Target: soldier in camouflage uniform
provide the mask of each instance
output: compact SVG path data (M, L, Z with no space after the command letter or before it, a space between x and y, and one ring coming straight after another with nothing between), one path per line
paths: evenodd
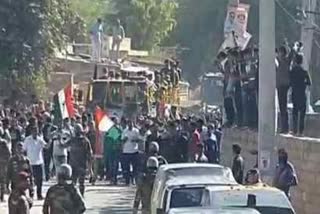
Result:
M7 183L7 187L9 187L9 183L11 182L11 189L13 190L15 189L17 185L17 181L19 172L25 172L30 175L29 181L30 179L29 193L30 197L33 197L34 192L33 187L33 179L32 168L29 159L24 155L23 146L21 142L18 142L16 146L16 154L10 158L8 165L7 176L7 180L6 178Z
M16 189L10 194L8 204L9 210L9 214L30 214L30 210L32 206L32 200L26 196L25 191L25 190L29 188L30 184L29 180L30 176L25 172L24 173L23 171L18 173L17 178Z
M66 142L66 146L70 146L70 164L72 168L72 180L74 185L77 185L76 184L79 179L79 186L80 192L82 196L84 195L85 187L84 185L86 173L87 169L89 169L91 175L93 174L92 171L92 162L93 154L90 142L84 135L83 129L81 125L77 124L75 127L75 137L73 137L67 144Z
M73 184L68 184L67 181L71 179L72 171L71 167L67 164L62 164L59 168L57 174L58 180L58 184L55 185L49 188L44 202L43 209L43 214L81 214L85 212L86 208L82 197Z
M6 182L7 166L10 158L10 150L8 146L6 141L2 139L0 139L0 201L3 202L4 200L4 194L5 190Z
M159 166L158 158L154 157L150 157L147 161L147 172L141 177L143 178L138 179L137 188L134 203L134 209L133 214L137 214L140 203L142 204L142 214L149 214L150 212L150 207L152 190L157 170Z

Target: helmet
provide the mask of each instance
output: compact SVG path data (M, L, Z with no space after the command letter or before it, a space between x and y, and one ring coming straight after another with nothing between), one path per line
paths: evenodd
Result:
M157 158L155 157L149 157L147 161L147 168L157 169L159 166L159 162Z
M78 123L77 123L74 128L75 133L78 134L82 134L84 132L83 129L82 125Z
M159 144L156 142L154 141L150 143L149 147L149 151L154 153L158 153L159 151Z
M59 167L58 172L58 177L60 177L66 179L70 179L72 175L72 169L70 165L66 164L63 164Z

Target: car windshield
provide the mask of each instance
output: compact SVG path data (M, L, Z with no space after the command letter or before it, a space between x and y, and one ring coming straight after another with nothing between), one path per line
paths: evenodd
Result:
M205 188L183 188L179 189L172 190L170 204L170 208L192 207L199 207L203 205L203 197L205 190Z

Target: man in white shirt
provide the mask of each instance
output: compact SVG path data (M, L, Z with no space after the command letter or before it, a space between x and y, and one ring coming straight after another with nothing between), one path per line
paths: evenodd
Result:
M100 62L101 60L102 43L103 35L103 26L102 21L99 17L97 20L97 21L93 27L91 28L90 33L92 44L92 60L95 61Z
M118 18L116 24L113 28L113 36L112 51L116 50L115 56L115 60L118 60L119 56L120 47L121 43L125 37L125 32L123 26L122 27L121 22Z
M43 199L42 194L43 174L43 166L44 162L43 155L43 150L47 145L43 139L43 138L38 135L38 129L36 126L32 128L32 133L30 136L26 137L24 141L23 148L26 152L27 156L30 161L32 168L33 174L37 188L37 194L38 200L42 200Z
M140 142L141 138L140 134L138 129L133 126L133 122L132 121L128 121L128 127L123 131L122 136L123 145L122 148L123 148L122 153L122 167L126 183L128 186L130 183L130 166L132 166L133 174L133 178L136 178L137 173L137 169L139 161L139 146L138 142Z

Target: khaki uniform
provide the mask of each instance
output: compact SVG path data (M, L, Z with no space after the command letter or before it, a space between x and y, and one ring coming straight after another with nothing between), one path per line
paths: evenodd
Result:
M51 187L50 187L48 191L44 202L43 209L43 214L80 214L84 213L86 209L85 206L83 199L80 194L72 184L57 184Z
M138 184L135 197L134 204L134 208L136 211L139 207L141 202L142 206L142 213L144 214L148 214L150 213L150 209L151 197L153 186L156 174L156 172L151 172L153 173L148 173L144 174L141 180Z
M30 213L30 209L32 206L32 200L26 196L24 191L16 190L10 194L8 203L9 207L9 214L28 214Z
M75 137L71 139L72 140L68 143L70 146L70 164L72 168L72 179L74 184L76 184L79 179L79 188L82 195L84 194L84 189L85 189L84 185L86 173L86 171L88 168L88 162L92 161L93 155L93 154L90 142L86 137Z
M6 142L7 141L0 141L0 201L3 201L4 197L4 194L6 182L7 168L10 157L10 150Z
M11 183L11 189L14 190L16 186L18 175L18 173L22 172L22 171L27 173L31 176L29 177L30 181L30 189L29 189L31 198L33 195L33 177L32 168L30 162L28 158L22 155L14 155L14 156L10 158L8 165L7 176L7 186L9 186L10 181Z

